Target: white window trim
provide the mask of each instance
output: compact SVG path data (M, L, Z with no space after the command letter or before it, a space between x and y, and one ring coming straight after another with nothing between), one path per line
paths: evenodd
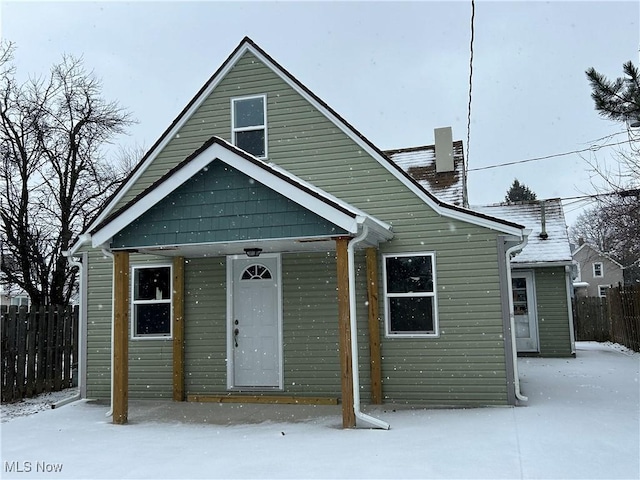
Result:
M436 338L440 337L439 330L438 299L437 298L437 281L435 252L413 252L409 253L393 253L383 254L382 258L383 268L383 289L385 313L385 337L390 338ZM416 256L427 256L431 257L433 277L433 292L399 293L387 294L387 280L386 259L389 257L414 257ZM390 331L389 297L429 297L433 298L433 313L434 333L395 333Z
M130 316L131 320L130 333L130 339L138 341L153 340L173 340L173 269L171 263L149 264L144 263L142 264L136 264L131 266L130 276L131 280L130 291ZM170 298L161 300L134 300L135 284L135 270L146 268L169 268L170 290ZM136 335L135 305L140 304L154 304L156 303L170 303L170 310L169 327L170 325L169 335Z
M604 266L602 262L593 262L592 266L593 276L595 278L603 278L604 276ZM596 266L599 265L600 267L600 275L597 275L596 272Z
M612 287L609 285L598 285L598 296L602 298L606 298L606 294L604 295L601 294L601 289L604 288L608 289Z
M267 116L267 97L265 93L261 95L254 95L231 98L231 136L233 145L237 146L236 137L236 132L253 131L264 130L264 155L256 158L264 159L268 158L268 139ZM253 126L237 128L235 126L235 102L239 101L255 99L256 98L263 98L263 125L259 126Z

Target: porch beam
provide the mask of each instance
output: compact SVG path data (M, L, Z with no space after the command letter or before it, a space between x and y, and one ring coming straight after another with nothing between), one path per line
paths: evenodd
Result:
M339 345L339 350L341 370L341 383L343 428L354 428L356 425L354 406L351 339L349 297L349 285L348 248L349 237L338 237L336 243L337 285L338 307Z
M128 420L128 360L129 318L129 252L114 252L114 303L113 374L113 402L112 407L113 411L112 422L116 424L126 424Z
M379 318L379 299L378 295L379 291L378 278L378 258L376 248L370 247L366 249L367 296L368 298L368 320L370 359L371 397L372 404L382 404L382 384L381 361L381 352Z
M185 401L184 364L184 257L174 257L173 262L173 312L172 316L173 346L173 401Z

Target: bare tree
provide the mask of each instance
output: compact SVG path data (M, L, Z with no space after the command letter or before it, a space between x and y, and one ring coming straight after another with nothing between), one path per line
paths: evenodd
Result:
M13 64L14 46L5 42L0 48L0 152L2 159L0 170L0 190L3 261L1 267L4 281L19 287L29 295L34 305L53 304L67 304L72 293L76 271L70 268L62 253L70 248L74 236L83 230L106 196L112 192L123 179L123 172L113 167L104 156L105 145L132 123L129 113L114 102L107 102L102 97L102 85L92 72L86 70L81 59L64 55L62 61L52 67L48 76L32 78L23 83L17 81Z

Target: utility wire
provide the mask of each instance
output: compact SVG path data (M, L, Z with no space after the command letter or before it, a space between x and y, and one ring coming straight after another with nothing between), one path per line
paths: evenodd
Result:
M469 73L468 111L467 122L467 134L466 157L464 174L465 184L467 179L469 160L470 136L471 116L472 94L473 70L474 44L474 40L475 32L474 28L475 12L475 0L471 0L471 15L470 26L471 30L470 41L470 50Z
M594 152L599 150L605 147L621 145L630 142L627 140L619 142L610 144L598 145L593 145L587 148L573 151L555 154L527 159L486 166L468 169L468 171L477 171L490 169L513 165L548 159L563 156L571 155L585 152L590 151Z

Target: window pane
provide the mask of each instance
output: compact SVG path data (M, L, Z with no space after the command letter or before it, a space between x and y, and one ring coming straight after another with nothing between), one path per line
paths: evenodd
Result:
M394 298L389 298L390 318L390 329L392 333L409 333L413 332L426 333L434 333L433 312L433 297L396 297Z
M432 264L430 256L414 256L410 257L386 257L387 293L431 292L433 292L433 285Z
M258 157L263 157L265 154L265 140L264 129L258 130L236 132L236 146L245 151Z
M135 305L135 335L170 335L170 303L160 303L158 304L151 304Z
M239 128L255 126L264 126L264 112L263 97L255 98L240 100L236 100L234 103L234 127Z
M157 267L155 268L138 268L134 270L134 300L139 300L170 299L170 267Z

